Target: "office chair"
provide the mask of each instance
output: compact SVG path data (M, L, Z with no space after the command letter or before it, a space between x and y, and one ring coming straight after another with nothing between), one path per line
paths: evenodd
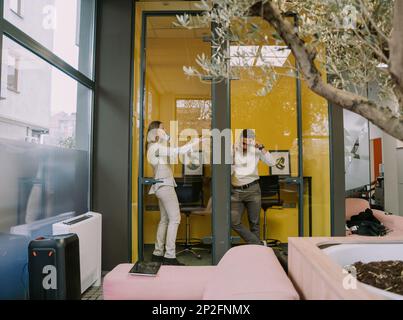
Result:
M261 176L259 182L261 190L261 207L264 211L264 227L263 238L267 243L268 246L276 246L281 242L276 239L267 239L267 210L275 206L282 206L283 202L280 197L280 191L279 176Z
M176 190L180 206L180 210L186 217L186 231L185 242L183 243L184 249L178 252L177 251L177 255L186 252L193 254L196 258L201 259L201 255L196 252L196 250L210 251L208 249L195 247L195 245L199 245L201 243L200 239L190 239L190 226L191 228L190 219L190 215L205 215L211 212L211 199L207 207L203 207L203 181L200 179L194 179L190 180L184 179L186 180L177 180L177 186ZM197 240L197 243L192 242L192 240Z

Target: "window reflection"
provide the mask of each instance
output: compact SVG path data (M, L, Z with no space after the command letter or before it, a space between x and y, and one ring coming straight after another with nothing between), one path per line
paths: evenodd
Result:
M4 18L11 23L60 57L68 63L82 72L89 77L92 77L92 64L94 33L94 26L93 21L95 6L95 0L4 0ZM85 20L80 18L85 16Z
M88 129L88 105L90 97L89 90L85 89L74 80L66 76L60 71L46 63L5 36L3 42L3 59L2 74L8 74L3 79L0 104L0 138L70 149L78 149L88 150L88 134L77 137L77 130L81 127ZM82 104L85 109L79 109Z

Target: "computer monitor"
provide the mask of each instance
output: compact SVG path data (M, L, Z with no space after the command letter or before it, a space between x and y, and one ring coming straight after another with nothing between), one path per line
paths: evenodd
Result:
M203 181L198 179L182 179L176 179L177 186L176 191L180 205L185 206L203 206Z

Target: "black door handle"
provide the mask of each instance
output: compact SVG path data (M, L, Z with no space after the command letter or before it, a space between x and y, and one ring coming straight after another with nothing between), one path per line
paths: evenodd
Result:
M145 185L153 185L158 183L162 183L164 181L152 178L143 178L142 180L142 184Z

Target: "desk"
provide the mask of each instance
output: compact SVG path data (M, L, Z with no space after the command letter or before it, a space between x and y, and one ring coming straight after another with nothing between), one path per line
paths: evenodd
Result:
M312 217L313 213L312 204L312 177L307 176L303 178L304 183L307 183L308 198L309 230L309 236L312 236ZM187 177L183 178L176 178L177 181L184 180L190 183L193 181L200 181L202 178L205 187L209 185L211 178L207 177ZM280 185L282 184L289 185L294 185L299 186L299 177L281 177L279 181ZM150 211L159 211L159 207L157 201L149 201L152 199L148 198L145 206L145 210ZM149 193L147 191L146 195ZM180 204L183 206L184 204Z
M211 183L211 178L202 176L186 176L182 177L175 177L175 180L178 186L185 184L186 185L192 185L192 183L196 183L201 182L202 186L200 197L201 198L194 202L190 202L180 203L180 197L178 196L179 203L180 207L193 207L191 206L199 207L203 207L207 204L210 197ZM145 211L159 211L159 207L157 199L155 195L149 195L149 190L151 186L147 185L144 191L145 202L144 200L145 207ZM176 189L177 193L178 191L177 187Z

